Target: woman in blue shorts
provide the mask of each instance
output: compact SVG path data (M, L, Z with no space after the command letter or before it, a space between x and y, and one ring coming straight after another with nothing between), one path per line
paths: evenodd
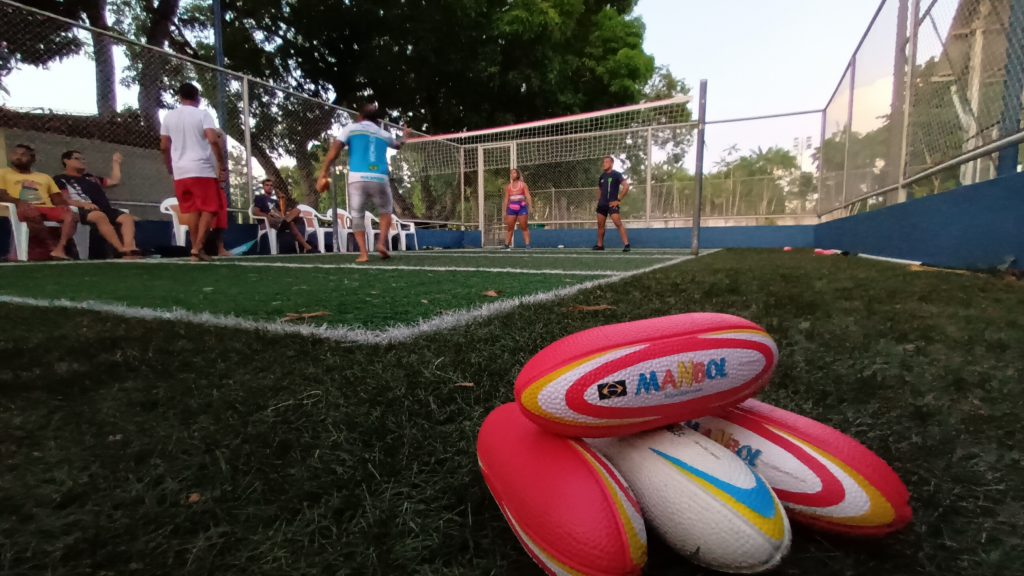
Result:
M510 183L505 187L504 206L506 230L505 237L505 249L510 251L515 227L518 222L523 234L526 250L531 247L530 233L528 227L528 215L532 207L532 199L528 187L522 179L520 171L513 168L510 173Z

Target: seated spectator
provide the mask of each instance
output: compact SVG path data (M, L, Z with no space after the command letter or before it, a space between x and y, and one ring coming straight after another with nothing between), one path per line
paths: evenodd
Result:
M278 191L277 196L273 196L275 191L272 179L265 179L262 183L264 193L255 195L253 199L253 212L255 216L267 218L269 225L283 234L289 232L305 253L312 252L312 246L305 240L305 223L298 208L298 204L286 190Z
M104 189L118 186L121 182L121 167L122 157L120 153L113 154L111 171L109 178L100 178L88 172L85 158L78 150L68 150L62 154L61 158L65 171L53 178L69 205L79 208L79 220L87 223L95 228L108 243L124 258L137 258L142 256L135 244L135 219L128 214L112 207ZM119 225L123 239L123 243L113 225Z
M17 144L8 160L11 167L0 169L0 202L11 202L15 204L18 218L29 227L30 237L42 238L47 246L50 258L57 260L71 260L66 251L67 243L73 236L77 226L75 217L51 176L31 170L37 157L34 148L25 144ZM48 221L61 223L61 232L59 240L54 246L44 223Z

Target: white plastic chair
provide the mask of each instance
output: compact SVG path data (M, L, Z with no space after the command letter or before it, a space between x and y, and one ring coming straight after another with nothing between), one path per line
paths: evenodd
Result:
M355 237L355 232L352 228L352 220L350 215L345 210L339 209L337 213L338 229L339 243L338 241L339 252L348 252L348 240L349 236ZM334 215L334 209L329 209L324 217L333 227Z
M180 216L177 198L168 198L163 201L160 206L160 212L171 216L172 222L172 243L177 246L185 247L188 233L188 227L180 223Z
M309 241L309 236L315 234L318 243L317 248L320 253L326 252L324 244L325 240L325 233L329 230L320 226L320 220L324 220L330 223L330 218L319 213L311 207L303 204L299 204L298 208L306 226L306 240Z
M17 209L14 203L0 203L0 208L6 208L6 214L0 214L0 216L6 216L10 221L12 230L11 235L17 261L28 261L29 237L29 227L17 217ZM79 221L74 237L74 241L79 253L80 259L88 259L90 231L88 225L84 222ZM43 224L48 227L61 228L61 223L47 221ZM78 215L78 209L72 205L71 209Z
M6 214L0 214L0 216L5 216L10 220L11 226L11 237L17 260L22 261L28 261L28 255L29 231L27 224L21 222L17 215L17 210L15 204L11 203L0 203L0 208L6 208Z
M376 245L375 241L381 232L379 229L379 218L369 212L365 212L365 232L367 240L367 244L368 250L373 250ZM399 234L397 223L396 219L392 215L392 219L390 229L388 232L387 243L388 250L391 251L392 239ZM377 229L373 228L376 223Z
M267 234L271 255L278 255L278 247L277 230L272 227L268 218L264 216L258 216L254 214L254 207L250 205L249 212L250 218L258 224L257 245L263 236Z
M411 236L413 245L417 251L418 249L418 241L416 236L415 225L411 222L404 221L393 215L392 218L398 231L400 246L400 250L404 251L408 250L407 238Z

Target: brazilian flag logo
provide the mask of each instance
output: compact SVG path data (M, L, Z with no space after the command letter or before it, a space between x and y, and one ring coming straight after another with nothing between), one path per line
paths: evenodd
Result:
M380 166L375 164L373 164L369 166L369 170L373 172L377 172L380 170Z

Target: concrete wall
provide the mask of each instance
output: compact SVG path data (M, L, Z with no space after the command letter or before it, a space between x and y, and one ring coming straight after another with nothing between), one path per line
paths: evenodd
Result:
M108 176L111 168L111 158L114 152L120 152L123 156L122 171L123 181L121 185L107 191L112 201L125 200L136 202L149 202L157 204L173 195L173 181L168 174L158 150L113 144L100 141L75 138L55 134L3 128L0 132L0 166L7 166L8 151L21 142L33 146L37 152L36 170L53 175L63 172L60 156L65 151L71 149L80 150L86 158L90 171L100 176ZM164 219L157 207L124 206L141 219L158 220Z

